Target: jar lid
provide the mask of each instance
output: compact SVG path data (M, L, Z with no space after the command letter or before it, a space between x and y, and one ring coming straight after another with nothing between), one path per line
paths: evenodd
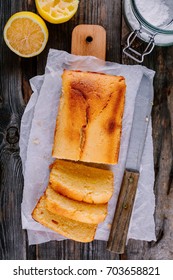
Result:
M131 0L132 4L132 6L135 15L138 20L143 23L144 26L150 26L150 29L157 32L163 33L172 34L173 30L173 1L171 0L141 0Z
M123 5L125 18L126 22L132 31L128 36L126 45L123 50L124 53L139 63L143 62L145 56L152 52L155 45L162 46L168 46L173 45L173 0L124 0ZM148 44L144 47L144 51L137 50L134 43L137 37Z

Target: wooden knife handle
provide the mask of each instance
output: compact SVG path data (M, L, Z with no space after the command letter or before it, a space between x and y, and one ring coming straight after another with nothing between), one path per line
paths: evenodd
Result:
M117 203L116 209L111 228L109 239L107 245L107 249L118 254L123 254L125 249L126 242L129 225L132 211L135 198L136 191L139 177L139 173L126 170L123 179L120 192Z

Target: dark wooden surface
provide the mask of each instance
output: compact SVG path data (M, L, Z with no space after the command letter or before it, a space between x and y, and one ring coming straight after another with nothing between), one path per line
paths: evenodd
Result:
M106 59L115 62L122 63L133 64L132 60L122 56L122 48L124 44L127 32L127 28L122 19L122 5L121 0L81 0L78 12L69 22L58 25L47 24L49 31L49 40L46 49L38 57L27 59L21 59L10 51L4 43L2 34L4 25L10 16L14 13L23 10L36 12L34 0L5 0L7 1L0 0L0 15L1 25L0 48L1 52L0 57L0 259L109 259L173 259L173 184L172 180L173 176L173 156L172 152L173 132L172 128L173 122L173 47L162 48L157 46L151 55L145 59L144 65L156 71L155 84L154 82L155 94L152 116L153 120L154 158L155 168L155 184L154 189L156 197L156 206L155 217L157 242L144 242L136 240L130 240L124 255L117 255L106 250L106 242L96 241L88 244L84 244L67 240L62 242L50 242L36 246L28 246L27 235L25 231L21 229L21 216L20 212L23 186L22 167L19 155L19 147L18 142L20 131L20 121L26 105L32 93L29 84L29 79L38 74L43 74L46 61L47 54L50 47L70 52L71 48L71 34L74 27L79 24L100 24L106 29L107 35L107 52Z

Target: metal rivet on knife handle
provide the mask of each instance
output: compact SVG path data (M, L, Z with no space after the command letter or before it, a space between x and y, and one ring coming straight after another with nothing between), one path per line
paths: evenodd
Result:
M133 183L134 182L134 178L130 176L128 180L129 180L129 183Z
M120 192L114 217L108 242L107 247L107 249L118 254L123 254L125 249L126 242L129 225L132 211L136 192L138 182L139 174L138 172L134 172L126 170L124 174L123 180Z

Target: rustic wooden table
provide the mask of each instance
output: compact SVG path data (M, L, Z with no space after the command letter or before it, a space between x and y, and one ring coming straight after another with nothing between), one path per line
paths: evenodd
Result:
M36 11L34 0L9 0L5 1L1 0L0 5L1 34L0 39L1 52L0 59L0 70L1 74L0 79L0 259L109 259L173 259L173 184L172 180L173 176L173 155L172 151L173 135L172 124L173 126L173 47L162 48L156 46L154 50L145 60L144 65L156 71L154 86L155 92L154 104L152 113L153 131L155 172L155 184L154 189L156 197L156 204L155 217L157 242L144 242L136 240L130 240L126 249L125 254L121 255L114 254L106 250L106 242L96 241L88 244L84 244L67 240L60 242L50 242L36 246L28 246L27 233L21 228L21 205L23 185L22 167L19 152L19 147L18 143L20 132L20 121L26 105L32 93L29 84L29 79L36 75L44 73L44 69L49 48L54 48L71 52L71 36L73 28L79 24L97 24L101 25L106 29L107 37L107 45L106 60L120 63L133 64L135 62L122 55L122 48L125 42L126 36L128 30L124 23L122 16L122 0L80 0L80 4L78 12L69 22L59 25L47 24L50 36L46 49L38 57L27 59L22 59L10 51L5 44L2 35L4 25L9 17L14 13L23 10Z

